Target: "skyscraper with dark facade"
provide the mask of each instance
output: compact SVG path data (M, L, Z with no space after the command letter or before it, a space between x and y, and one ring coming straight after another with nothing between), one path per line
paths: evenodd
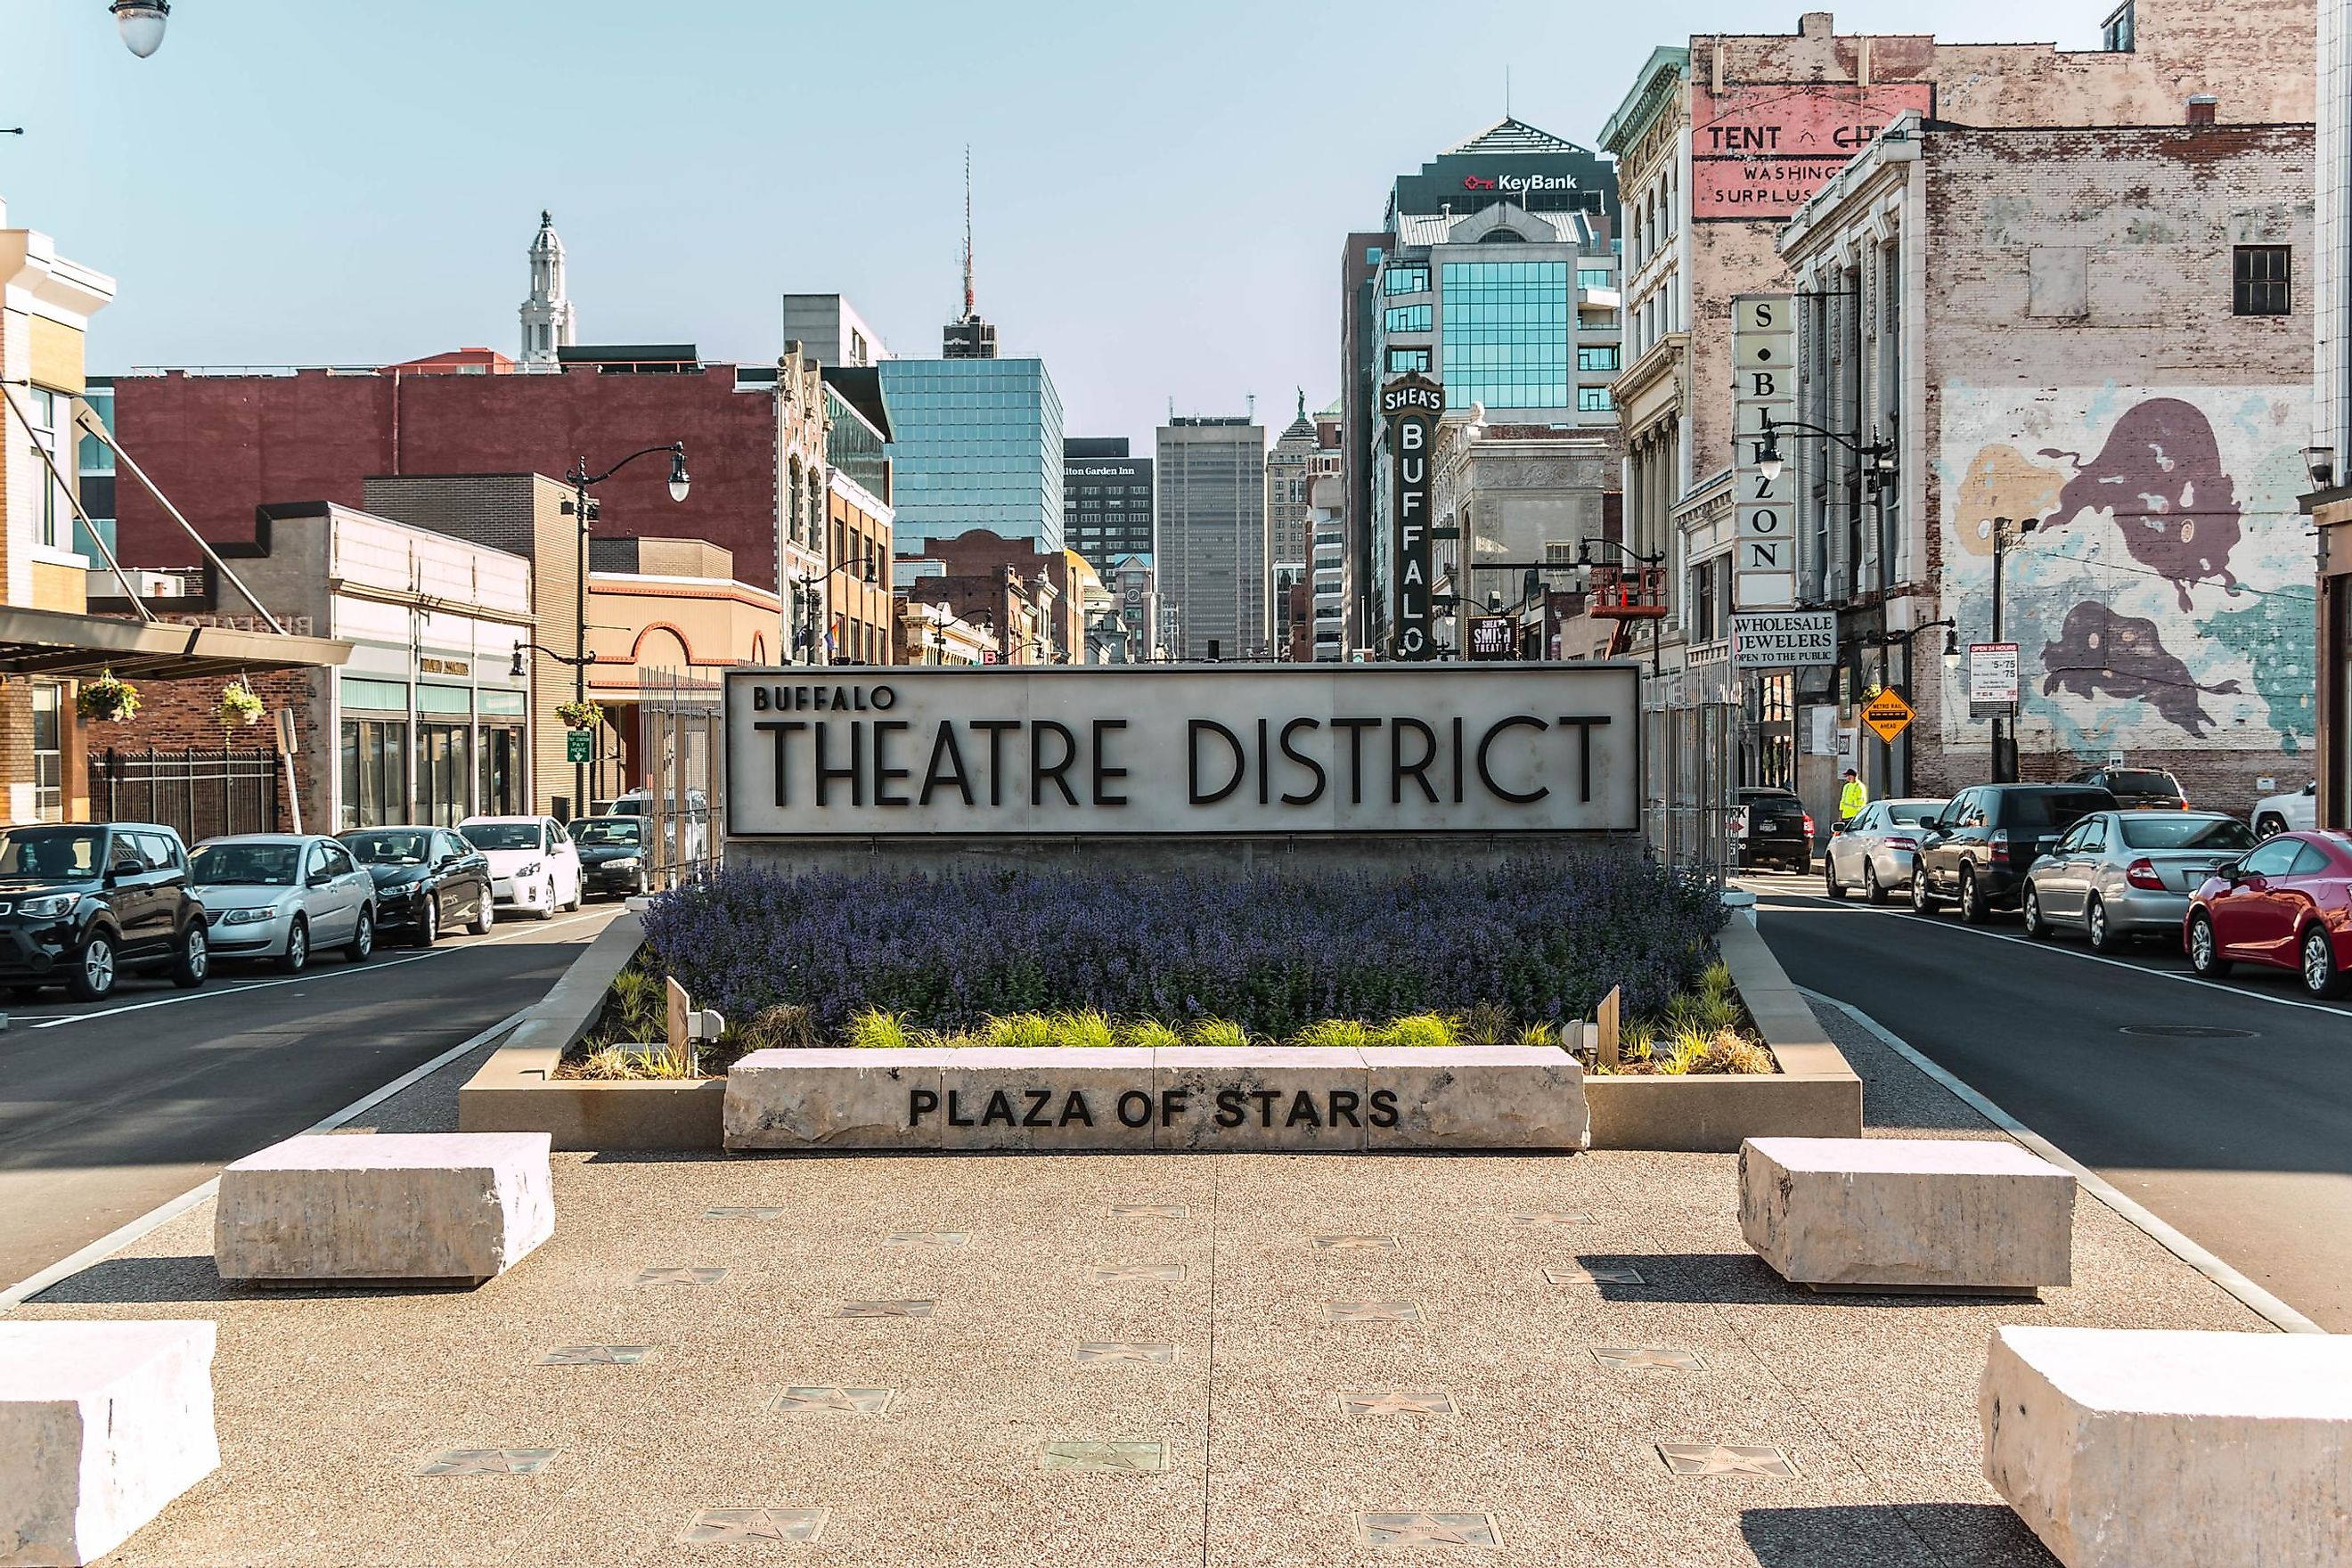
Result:
M1130 456L1128 437L1069 437L1064 442L1064 543L1106 574L1118 559L1134 556L1151 557L1154 552L1153 458Z

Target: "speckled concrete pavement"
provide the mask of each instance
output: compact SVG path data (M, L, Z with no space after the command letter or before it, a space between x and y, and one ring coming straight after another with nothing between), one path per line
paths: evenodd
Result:
M1250 1568L1433 1562L1904 1568L2051 1562L1981 1480L1974 1394L1990 1331L2002 1322L2267 1330L2261 1321L2092 1199L2079 1205L2074 1286L2024 1303L1804 1295L1780 1283L1741 1244L1730 1156L1603 1153L1534 1159L1379 1156L556 1157L557 1235L514 1272L468 1294L225 1290L211 1268L207 1204L18 1310L20 1316L215 1318L222 1466L107 1562L163 1568L277 1564L1210 1564ZM1824 1021L1864 1075L1874 1131L1998 1136L1903 1061L1834 1016ZM824 1510L814 1542L680 1540L702 1510ZM376 1110L380 1131L449 1126L463 1061ZM555 1449L537 1474L419 1475L446 1449ZM1656 1445L1780 1450L1790 1476L1768 1455L1715 1456L1729 1474L1673 1475ZM650 1345L635 1364L542 1364L560 1345ZM1615 1368L1597 1349L1690 1352L1697 1367ZM647 1267L724 1268L716 1284L637 1283ZM845 1302L930 1301L927 1316L843 1317ZM1637 1270L1641 1284L1548 1283L1577 1267ZM1079 1345L1174 1346L1164 1363L1150 1349L1080 1358ZM961 1245L885 1240L894 1233L962 1233ZM1113 1215L1116 1205L1179 1205L1181 1215Z

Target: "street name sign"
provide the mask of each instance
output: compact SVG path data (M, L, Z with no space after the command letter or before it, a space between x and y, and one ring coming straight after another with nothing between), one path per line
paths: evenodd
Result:
M1630 663L1509 661L1494 664L1022 667L831 670L804 667L728 671L725 683L727 815L730 837L1138 836L1629 832L1639 828L1639 668Z
M1891 745L1915 718L1915 710L1900 695L1891 690L1879 692L1863 710L1862 719L1886 743Z
M1733 661L1735 668L1747 669L1803 668L1832 666L1837 662L1836 616L1832 610L1813 611L1736 611L1733 617Z

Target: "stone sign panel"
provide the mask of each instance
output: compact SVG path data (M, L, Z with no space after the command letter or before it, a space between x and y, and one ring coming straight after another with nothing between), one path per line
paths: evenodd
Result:
M730 670L726 677L727 833L730 839L870 837L1498 834L1638 830L1638 668L1629 663L1510 663L1477 665L1349 665Z

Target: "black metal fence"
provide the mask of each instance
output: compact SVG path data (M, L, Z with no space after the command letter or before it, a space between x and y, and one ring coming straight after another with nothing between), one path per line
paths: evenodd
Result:
M91 811L97 820L148 822L173 826L188 844L226 834L277 831L278 801L283 781L281 760L276 752L184 749L110 750L89 755Z

